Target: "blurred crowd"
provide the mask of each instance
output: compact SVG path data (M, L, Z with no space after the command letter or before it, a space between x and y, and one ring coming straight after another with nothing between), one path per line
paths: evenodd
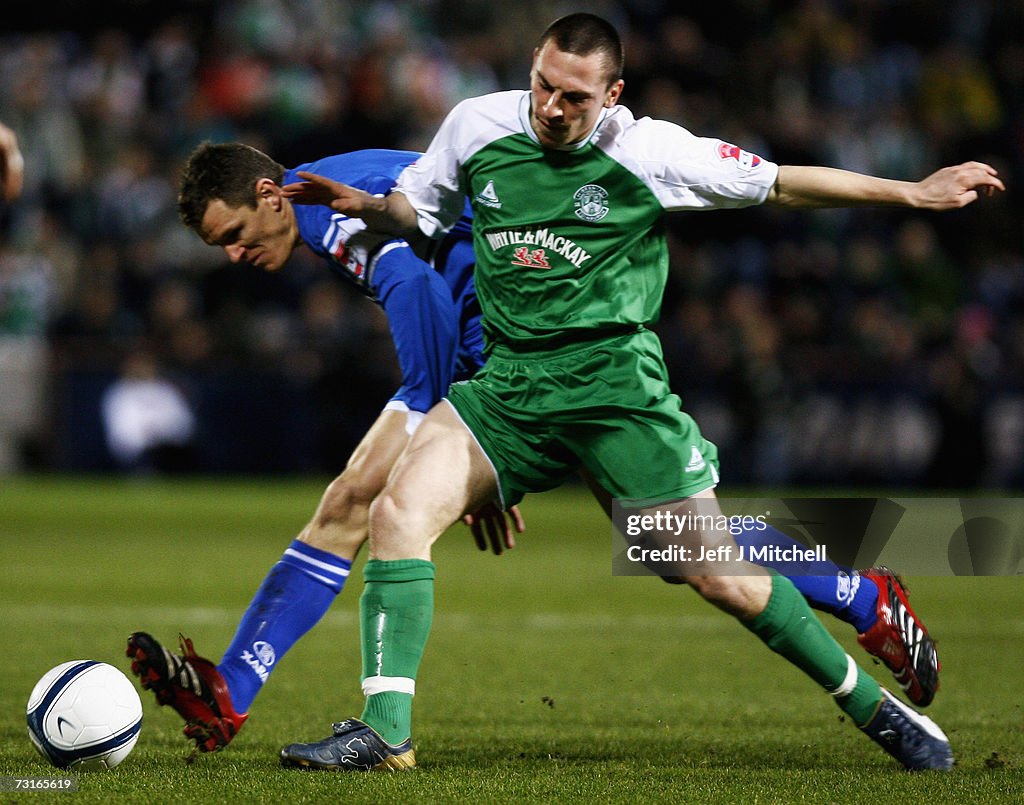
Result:
M188 152L203 139L248 141L289 165L364 146L423 149L447 110L463 97L527 84L532 44L551 18L570 10L592 10L615 22L628 47L624 101L635 113L673 120L697 134L722 137L779 163L828 165L901 179L919 179L941 166L976 158L997 166L1009 190L961 211L939 215L897 210L786 212L767 208L682 215L670 218L671 276L659 327L676 390L721 450L725 480L753 484L839 483L964 488L1011 487L1024 481L1024 198L1017 187L1024 172L1024 38L1024 1L970 0L925 4L903 0L742 0L684 4L663 0L493 3L489 0L193 0L178 4L135 2L120 25L114 15L0 33L0 119L17 132L27 164L23 197L0 211L0 386L7 355L27 344L43 367L42 391L15 440L13 466L65 469L113 467L75 452L92 405L100 418L102 391L142 355L191 402L195 416L194 469L335 471L397 384L397 370L382 314L301 252L275 276L231 264L178 223L175 208L177 173ZM240 462L206 453L241 417L262 418L253 433L281 432L292 449Z

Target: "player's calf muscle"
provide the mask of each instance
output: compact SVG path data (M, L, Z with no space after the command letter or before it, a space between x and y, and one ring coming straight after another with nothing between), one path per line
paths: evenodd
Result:
M327 528L336 524L350 524L365 528L370 504L381 491L384 485L384 476L368 477L360 473L347 471L329 484L321 501L314 519L315 528Z
M345 528L336 524L331 527L314 528L312 521L297 537L300 541L318 549L330 552L341 558L352 561L367 538L367 529L365 523L361 527Z
M368 537L369 506L384 487L388 476L408 440L405 430L406 413L385 410L357 447L344 471L328 485L313 517L299 536L300 540L320 549L327 550L349 560L353 559Z
M357 477L347 471L329 484L313 517L299 535L300 540L322 550L326 550L351 561L366 540L368 535L369 506L383 485L383 479L370 479Z

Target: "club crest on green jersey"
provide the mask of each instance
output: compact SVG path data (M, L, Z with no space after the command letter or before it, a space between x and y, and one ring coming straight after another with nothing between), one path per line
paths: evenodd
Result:
M575 213L580 219L590 222L598 222L608 214L608 193L603 187L593 184L588 184L578 188L573 197L575 205Z

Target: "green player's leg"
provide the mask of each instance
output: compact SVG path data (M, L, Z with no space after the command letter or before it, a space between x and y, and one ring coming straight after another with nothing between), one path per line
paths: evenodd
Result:
M365 587L360 602L363 671L362 688L367 698L361 720L377 731L389 744L398 745L410 738L412 702L418 669L431 627L433 612L434 565L429 561L414 559L385 561L371 558L364 568Z
M433 610L433 566L430 561L432 543L467 510L471 510L496 497L495 475L485 455L450 405L441 402L423 421L393 472L387 486L371 507L370 534L370 558L364 571L367 584L360 604L363 648L363 686L367 699L362 719L390 742L407 740L411 729L412 688L430 629Z
M765 575L763 569L748 565L749 572L727 575L693 576L687 579L706 599L735 615L770 648L794 664L835 697L836 702L861 730L909 770L949 770L954 762L948 738L936 724L889 694L851 658L824 627L795 586L784 575ZM701 511L707 514L706 500L701 500ZM709 542L714 543L717 537L709 535Z
M836 703L859 726L867 725L882 699L880 685L852 659L826 629L791 582L785 576L773 575L766 579L771 585L770 597L762 612L751 619L742 621L747 628L755 634L773 651L784 657L802 670L835 697Z
M337 723L333 735L315 743L291 744L280 750L283 765L337 770L406 769L416 765L410 738L412 703L419 667L430 632L433 612L434 566L430 560L432 543L467 510L473 510L496 497L494 472L484 453L449 405L442 403L427 415L394 469L386 487L370 508L369 558L363 572L366 583L360 605L363 654L363 685L367 698L362 718Z

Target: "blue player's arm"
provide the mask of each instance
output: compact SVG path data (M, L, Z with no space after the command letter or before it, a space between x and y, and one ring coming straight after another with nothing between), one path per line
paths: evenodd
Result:
M376 262L371 280L374 293L386 314L402 374L402 386L395 398L406 403L411 410L425 413L443 397L452 381L458 340L459 314L452 300L451 292L441 276L415 254L405 241L395 240L385 244Z

